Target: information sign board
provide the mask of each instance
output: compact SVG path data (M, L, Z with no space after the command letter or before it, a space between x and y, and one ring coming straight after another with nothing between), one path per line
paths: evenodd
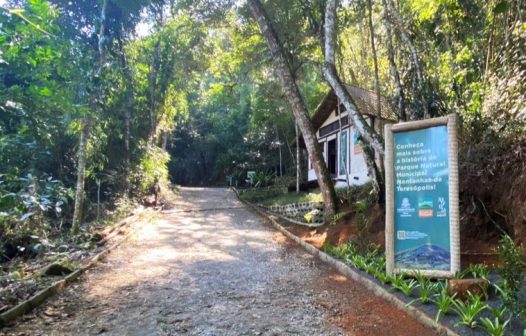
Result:
M386 238L387 272L392 273L421 273L425 275L437 277L451 277L460 267L458 214L458 175L456 115L445 117L385 126L386 144Z

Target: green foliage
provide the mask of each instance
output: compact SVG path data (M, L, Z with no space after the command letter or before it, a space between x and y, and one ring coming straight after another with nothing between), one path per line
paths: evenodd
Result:
M337 196L341 203L346 203L352 206L359 202L363 203L363 207L366 209L373 205L376 201L377 197L376 198L374 187L372 182L368 182L362 185L353 185L349 187L341 188L336 190Z
M289 201L298 199L298 195L284 193L284 190L280 188L275 189L271 188L269 189L264 189L256 190L252 189L248 190L240 190L240 197L244 200L251 202L256 202L261 203L267 205L281 205L291 203L295 203Z
M510 321L510 319L507 320L503 322L498 318L496 318L492 320L486 317L480 319L480 321L483 327L488 333L489 335L496 336L502 336L505 334L506 328Z
M168 171L167 166L169 159L169 155L160 148L155 146L148 146L149 148L145 153L131 177L132 184L137 188L136 192L141 195L145 195L150 194L151 189L155 187L158 183L168 180Z
M358 253L350 256L350 260L353 266L360 270L365 270L367 267L368 263L366 259L361 255Z
M502 279L498 284L493 284L499 294L505 306L509 308L512 314L517 317L526 318L526 305L520 298L519 293L524 287L525 282L524 277L524 271L526 267L526 262L522 250L522 246L518 246L510 236L506 235L501 238L497 251L499 258L500 266L496 271L501 275Z
M501 281L500 285L494 283L493 285L497 292L505 307L509 308L510 312L516 317L523 318L526 316L526 306L523 301L521 301L518 295L518 292L512 289L507 285L506 281Z
M469 299L467 302L457 299L453 300L453 309L461 319L457 324L458 325L462 324L470 328L475 328L477 324L476 317L484 310L488 308L488 305L483 302L481 296L474 295L468 292Z
M389 281L393 286L394 288L394 284L400 285L405 279L405 275L403 274L393 274L395 273L387 275L389 276Z
M366 212L368 208L367 202L363 201L358 201L354 203L355 213L353 224L358 232L357 237L355 240L355 244L357 244L358 248L361 252L367 251L370 246L371 242L371 237L370 233L368 229L368 221Z
M466 269L462 270L460 270L456 271L452 278L458 280L462 279L466 277L467 273Z
M339 213L335 213L330 220L331 224L335 224L339 221L343 219L349 213L343 212L337 212Z
M493 307L489 306L488 308L491 314L495 319L504 320L506 316L505 316L508 311L508 309L503 305L504 306L497 307Z
M272 188L269 189L251 190L246 191L241 189L240 197L245 200L252 202L257 202L268 206L275 205L283 205L295 203L310 202L321 202L323 201L321 193L317 192L312 192L308 193L302 192L298 193L292 192L286 192L286 189L282 188Z
M351 242L338 246L333 246L329 243L325 242L322 248L324 251L342 260L346 263L351 264L358 269L366 272L378 279L383 283L390 282L390 278L385 274L385 256L380 254L379 247L374 245L370 245L368 251L365 255L360 254L359 246L355 243Z
M488 279L489 273L489 269L487 265L485 264L471 264L467 269L468 274L470 274L474 278Z
M358 254L355 245L349 242L350 243L343 244L339 246L335 246L331 245L328 241L325 241L322 247L323 251L327 253L337 257L343 260L350 260L351 257L359 255Z
M411 296L414 290L418 287L418 283L416 280L412 279L407 279L402 275L401 279L399 278L391 282L393 287L397 289L407 296Z
M73 196L73 190L65 188L61 181L45 176L39 178L28 173L25 177L18 178L13 176L0 175L0 260L6 258L12 258L20 252L29 252L29 241L37 242L39 237L47 237L52 229L61 229L64 213L64 208L68 209ZM15 246L19 252L12 251ZM10 253L5 249L11 249Z
M279 172L280 152L282 157L283 171L287 172L293 165L291 154L290 141L294 135L294 124L289 105L283 97L279 83L272 73L271 60L265 52L265 43L252 22L232 12L222 18L225 23L218 26L210 25L206 27L207 31L204 43L207 47L206 54L201 56L208 61L200 72L192 91L193 96L188 105L188 119L176 130L173 144L178 150L174 151L170 169L174 182L187 185L214 184L223 181L225 177L239 171L253 170L267 172ZM308 98L317 104L325 89L315 66L304 64L298 70L302 75L297 82Z
M438 289L441 283L433 282L429 279L422 276L419 277L417 277L419 293L419 296L417 300L424 304L429 304L427 303L432 302L433 297L435 296Z
M255 188L266 187L271 186L272 182L275 177L275 173L274 172L266 171L268 172L261 171L257 171L254 175L252 179L253 184Z
M516 245L512 238L506 234L500 239L497 251L501 265L498 269L498 273L502 276L504 282L511 291L516 292L520 290L524 283L524 271L526 267L526 261L520 246Z
M438 309L435 319L435 323L439 321L441 316L447 314L453 306L454 302L454 296L456 296L456 292L452 297L448 292L446 283L439 282L440 290L433 302L437 305Z
M389 283L390 279L388 275L386 274L385 269L386 268L376 268L375 272L372 275L379 281L383 284L385 284Z

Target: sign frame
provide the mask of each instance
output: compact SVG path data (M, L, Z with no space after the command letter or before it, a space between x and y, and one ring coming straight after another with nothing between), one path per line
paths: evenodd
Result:
M459 217L459 192L458 159L457 114L451 114L444 117L394 124L386 124L384 128L385 144L385 149L386 203L386 270L388 274L400 274L402 273L411 275L420 274L428 277L439 278L450 278L454 276L456 272L460 270L460 240ZM395 212L394 157L394 133L407 132L435 127L438 126L447 126L448 147L447 153L448 159L449 193L449 212L450 270L430 270L398 268L395 267Z

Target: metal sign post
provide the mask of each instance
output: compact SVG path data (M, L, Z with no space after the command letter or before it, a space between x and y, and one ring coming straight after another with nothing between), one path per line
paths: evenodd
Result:
M397 124L385 126L386 149L385 163L386 175L386 239L387 273L419 273L431 277L452 277L460 268L459 225L457 116L452 114L446 117Z

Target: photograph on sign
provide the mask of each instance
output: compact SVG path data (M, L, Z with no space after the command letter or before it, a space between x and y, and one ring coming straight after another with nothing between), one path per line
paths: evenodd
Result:
M400 124L386 127L386 178L387 219L386 236L386 243L388 263L388 272L423 272L429 275L446 276L452 275L456 271L459 260L457 248L458 244L458 211L454 211L455 216L451 217L449 210L458 208L458 197L454 196L458 189L456 154L451 163L451 138L456 146L454 130L449 129L448 118L441 118L436 120ZM451 184L451 172L455 177Z

